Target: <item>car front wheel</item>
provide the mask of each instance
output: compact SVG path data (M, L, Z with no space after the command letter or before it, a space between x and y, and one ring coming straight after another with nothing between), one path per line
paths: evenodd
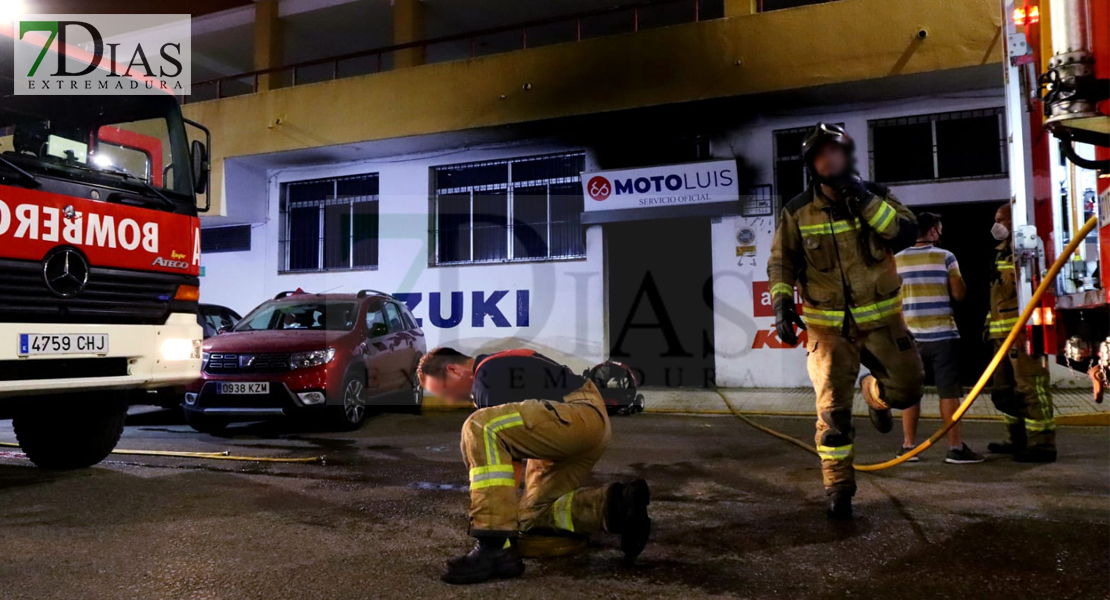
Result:
M345 376L341 391L342 396L340 404L328 407L331 417L331 422L335 429L346 431L358 430L365 418L367 411L366 400L367 392L364 381L358 372L352 371Z

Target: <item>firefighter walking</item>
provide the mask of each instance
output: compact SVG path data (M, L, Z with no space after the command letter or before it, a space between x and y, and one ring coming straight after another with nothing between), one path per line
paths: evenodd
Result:
M988 444L988 452L1012 455L1017 462L1055 462L1057 455L1049 371L1041 358L1030 356L1026 349L1026 340L1023 332L1015 341L1009 352L1008 359L1001 362L995 372L993 379L992 402L1003 415L1009 435L1006 441ZM996 353L1018 320L1020 312L1014 250L1012 244L1012 208L1006 203L997 210L991 236L1000 242L992 273L990 292L990 308L985 327L985 335L991 341L992 353Z
M515 542L518 532L552 530L583 535L598 532L619 533L626 560L634 559L645 547L652 524L647 512L651 491L642 479L599 487L583 487L583 483L608 446L611 433L606 407L595 385L559 363L527 349L470 357L450 348L436 348L423 357L417 370L422 384L430 393L444 397L472 400L477 409L463 425L461 447L470 478L470 534L478 540L472 552L450 561L442 580L452 584L477 583L494 578L511 578L525 571ZM525 492L518 500L514 467L526 459Z
M816 393L817 422L816 445L822 460L823 481L829 501L826 515L840 521L852 517L851 499L856 490L853 457L852 405L861 362L871 372L860 381L874 426L884 434L892 428L891 408L908 408L920 402L924 375L922 363L901 311L900 284L893 253L916 242L916 222L913 214L895 200L885 187L861 180L854 170L854 140L839 126L821 123L804 139L802 152L811 180L806 190L783 207L767 269L779 338L790 346L798 343L794 325L808 330L807 368ZM794 305L794 286L798 284L804 303L804 322Z

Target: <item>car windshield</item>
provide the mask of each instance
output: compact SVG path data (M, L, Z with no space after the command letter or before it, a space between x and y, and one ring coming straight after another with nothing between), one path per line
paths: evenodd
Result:
M127 188L141 194L152 194L146 185L152 186L164 195L179 201L192 201L191 170L184 124L173 97L143 96L53 96L5 95L0 98L0 156L30 172L58 178L74 179ZM166 206L160 202L151 202L152 207Z
M235 326L234 331L283 330L301 329L311 330L350 331L357 320L358 304L351 302L305 302L301 303L271 302L262 305L245 317Z

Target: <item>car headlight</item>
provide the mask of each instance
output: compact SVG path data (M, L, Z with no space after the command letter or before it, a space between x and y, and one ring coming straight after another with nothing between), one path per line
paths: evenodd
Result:
M206 368L209 361L210 355L210 353L206 352L202 352L201 356L202 364L202 369Z
M161 348L162 358L167 361L178 361L201 358L202 341L193 339L169 338L163 341Z
M322 350L317 350L305 352L293 353L290 357L290 368L294 370L299 369L313 367L325 364L331 361L334 357L336 352L335 348L329 348Z

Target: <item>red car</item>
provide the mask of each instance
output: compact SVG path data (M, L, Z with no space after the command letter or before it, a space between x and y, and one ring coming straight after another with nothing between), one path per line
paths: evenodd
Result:
M370 405L397 405L419 409L424 395L415 372L418 362L426 350L425 336L404 304L383 292L364 290L356 294L314 294L287 291L260 305L231 328L204 342L201 379L188 388L183 407L188 424L202 433L220 431L233 421L255 421L273 417L301 415L323 415L335 429L350 430L359 428Z

